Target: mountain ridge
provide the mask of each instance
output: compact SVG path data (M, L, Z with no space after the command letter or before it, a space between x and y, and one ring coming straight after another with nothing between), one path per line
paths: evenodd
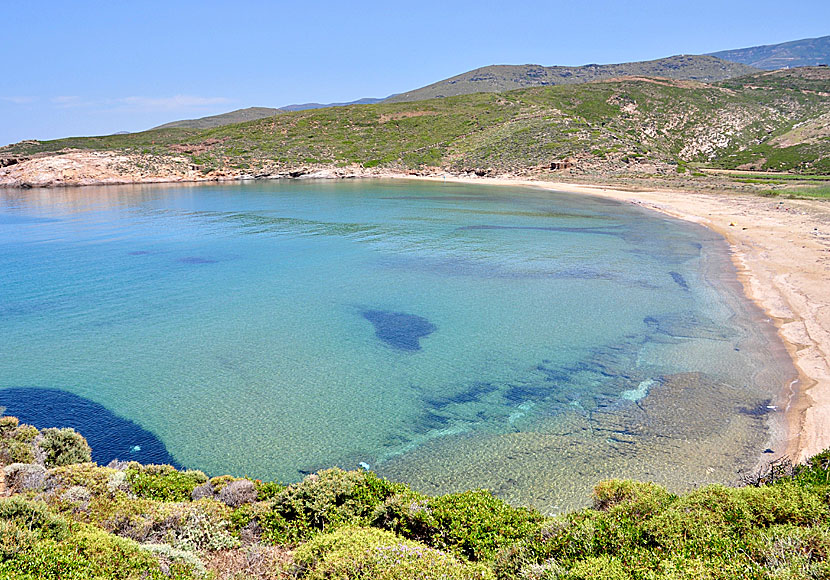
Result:
M482 92L500 92L537 86L550 86L591 82L629 76L663 77L681 80L694 80L704 82L713 82L758 72L755 68L705 55L677 55L654 60L601 65L591 64L580 66L504 65L493 65L482 67L388 98L384 102L408 102Z
M762 45L739 49L734 49L709 53L710 56L744 64L765 70L830 64L830 36L816 37L768 45Z
M225 113L193 119L175 121L154 127L150 130L159 129L182 128L205 129L265 118L287 112L333 107L340 107L353 105L378 103L384 100L376 98L362 98L354 101L323 104L314 102L288 105L279 108L259 107L249 107L235 110Z
M481 92L501 92L534 86L546 86L583 83L632 76L660 77L711 82L743 76L759 70L771 70L796 66L812 66L830 63L830 36L790 41L783 43L720 51L701 55L678 55L646 61L606 64L589 64L578 66L545 66L533 64L515 65L490 65L477 68L419 88L381 98L363 98L348 102L292 104L277 108L263 107L250 107L212 116L174 121L157 126L152 129L182 128L205 129L269 117L286 112L384 102L407 102Z

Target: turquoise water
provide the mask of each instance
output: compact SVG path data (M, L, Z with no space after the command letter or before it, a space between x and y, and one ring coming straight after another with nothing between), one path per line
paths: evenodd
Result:
M614 467L672 482L681 465L700 463L700 457L678 457L692 449L726 458L711 472L689 467L695 479L724 480L753 465L776 437L777 397L790 371L768 323L741 297L723 243L705 229L612 201L531 189L404 181L288 182L219 185L103 187L59 190L0 190L0 388L57 389L91 401L157 436L177 463L214 474L231 473L292 482L326 465L356 468L361 461L389 477L404 478L431 492L473 485L491 487L505 497L554 510ZM124 459L141 458L141 451L113 431L112 446ZM559 474L550 467L579 457L579 473ZM661 448L674 450L671 459L655 458Z

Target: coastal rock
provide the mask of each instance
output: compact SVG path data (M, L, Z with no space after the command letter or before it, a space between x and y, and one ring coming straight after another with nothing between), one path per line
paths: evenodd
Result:
M204 176L191 167L187 159L183 157L134 154L99 151L78 151L70 150L60 154L51 154L29 159L21 158L10 164L8 157L0 167L0 187L51 187L102 184L121 184L132 183L205 180Z
M34 464L28 464L14 463L3 468L6 485L6 489L13 493L18 493L28 491L39 491L43 489L44 484L46 477L46 470L42 465Z

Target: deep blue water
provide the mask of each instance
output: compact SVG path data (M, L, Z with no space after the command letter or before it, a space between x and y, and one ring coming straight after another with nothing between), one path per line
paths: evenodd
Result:
M775 400L787 371L777 371L779 347L757 312L740 295L724 243L704 229L608 200L531 189L390 181L288 182L197 186L149 186L0 191L0 384L0 404L36 424L76 425L94 444L97 460L134 458L136 444L147 457L219 474L228 472L291 482L311 470L336 464L352 469L363 461L387 476L415 479L424 490L443 490L465 485L488 485L509 498L546 504L530 484L499 474L518 458L534 458L546 466L579 451L581 481L593 481L614 466L642 468L659 480L680 472L677 456L711 448L748 466L772 438L767 403ZM540 467L535 479L555 488L557 476ZM710 430L693 431L701 415L709 413ZM726 463L704 478L724 480ZM755 416L740 413L747 408L764 410Z

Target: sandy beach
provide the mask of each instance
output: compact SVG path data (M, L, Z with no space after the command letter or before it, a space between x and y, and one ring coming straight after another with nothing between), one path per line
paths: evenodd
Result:
M497 185L522 185L599 196L635 204L678 218L701 224L722 235L730 245L732 257L745 292L773 321L799 373L798 381L782 386L787 404L788 439L787 455L798 462L830 447L830 204L811 200L782 200L776 198L725 193L697 193L665 190L643 191L626 191L601 186L506 178L484 178L438 176L417 178Z

